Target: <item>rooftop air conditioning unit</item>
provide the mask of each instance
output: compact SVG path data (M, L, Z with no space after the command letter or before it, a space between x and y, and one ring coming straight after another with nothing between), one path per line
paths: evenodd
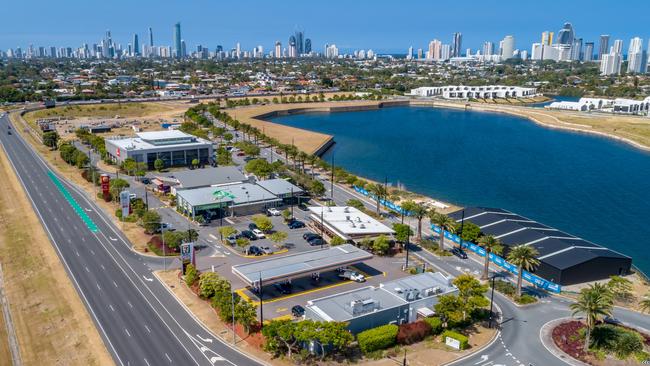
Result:
M366 228L364 224L360 224L359 227L359 228L364 229Z
M349 208L346 206L344 209L345 214L346 213L349 213Z
M361 222L361 218L359 217L357 217L357 222Z

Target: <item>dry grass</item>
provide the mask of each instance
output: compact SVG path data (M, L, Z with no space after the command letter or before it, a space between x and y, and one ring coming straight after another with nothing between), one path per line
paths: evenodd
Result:
M42 118L54 118L58 117L66 119L77 118L114 118L115 116L126 117L142 117L154 114L162 113L173 109L172 105L161 103L136 103L106 104L82 105L77 105L61 106L49 109L44 109L32 112L26 113L24 117L30 124L36 120Z
M8 335L6 329L6 327L3 316L0 316L0 366L9 365L11 364L11 352L9 346L8 339ZM0 220L2 219L0 215Z
M3 265L6 292L10 305L21 353L21 357L25 365L107 365L113 363L91 319L67 275L27 198L3 151L0 150L0 171L5 179L0 187L0 260Z

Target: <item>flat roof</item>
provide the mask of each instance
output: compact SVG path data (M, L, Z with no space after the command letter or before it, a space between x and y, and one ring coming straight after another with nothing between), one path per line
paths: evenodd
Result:
M261 202L276 202L281 200L274 195L255 184L245 183L241 183L212 187L207 187L191 189L183 189L177 191L177 195L191 206L199 206L231 201L233 205L243 205Z
M308 301L308 305L309 309L324 321L344 321L359 317L375 311L393 308L407 304L406 302L384 290L378 287L369 286L362 288L353 290L318 299ZM353 310L353 302L359 304L357 308Z
M136 150L159 149L165 149L181 147L197 147L212 146L211 142L207 140L175 130L168 130L166 131L142 132L137 134L137 137L121 138L110 138L106 139L107 142L122 149L129 151ZM157 141L162 143L154 143Z
M175 139L178 138L188 138L193 136L178 130L165 130L161 131L156 131L140 132L135 134L142 139L147 140Z
M349 239L353 236L359 236L368 235L368 236L385 234L390 235L395 234L394 230L368 215L353 207L345 206L333 206L329 207L321 206L312 206L308 208L311 213L311 218L316 222L321 222L321 218L324 225L341 236L345 239Z
M257 184L271 193L275 195L291 194L293 191L293 194L302 193L303 191L301 188L295 185L284 179L279 178L275 179L271 179L258 181Z
M212 167L201 169L188 170L163 174L159 175L172 178L179 182L181 188L185 189L218 185L223 184L240 183L246 181L247 177L235 166L225 166L221 167Z
M408 302L412 302L421 298L435 295L439 296L457 291L457 288L452 284L451 279L438 272L424 272L417 275L409 276L388 282L379 285L382 289ZM418 291L420 297L410 298L408 294L409 289ZM433 290L430 296L426 294L429 289Z
M250 286L258 282L261 277L264 284L269 284L287 279L303 277L312 273L320 272L361 262L372 258L372 254L350 244L344 244L338 246L271 258L238 265L232 266L232 272L238 276Z

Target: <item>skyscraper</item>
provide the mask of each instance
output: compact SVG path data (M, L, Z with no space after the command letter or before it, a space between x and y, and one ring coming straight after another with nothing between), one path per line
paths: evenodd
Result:
M276 41L275 44L275 48L274 57L277 58L281 58L282 56L282 50L281 43L280 41Z
M306 54L310 54L312 50L311 40L310 38L306 38L305 40L304 47L304 53Z
M485 43L484 41L482 52L484 56L492 56L494 53L494 45L492 42L486 41Z
M441 51L442 45L441 41L435 39L431 41L430 41L427 54L427 59L432 60L440 60L441 58Z
M572 23L565 23L562 29L558 32L557 41L558 44L573 45L574 40L575 36L574 30L571 24Z
M451 51L451 57L459 57L461 56L462 38L462 34L459 32L457 32L453 34L452 46Z
M297 55L300 55L304 53L304 32L299 30L295 32L295 39L296 49Z
M154 46L153 35L152 28L150 27L148 28L149 36L149 46L152 47Z
M554 42L553 41L554 32L553 32L546 31L542 33L541 45L550 45Z
M623 40L618 39L616 40L615 40L613 45L611 49L610 47L610 53L615 53L622 54L623 48Z
M578 39L574 39L571 50L571 60L580 60L582 59L581 55L582 51L583 42L582 38L576 38Z
M589 62L593 61L594 53L594 42L589 42L585 43L585 48L583 57L583 61L588 62Z
M410 46L407 51L406 58L407 60L411 60L413 57L413 46Z
M501 52L501 58L502 60L506 60L512 58L514 53L515 45L515 40L513 36L509 35L506 35L502 41Z
M601 60L603 55L608 53L609 51L609 42L610 36L608 35L601 35L600 38L599 49L598 56L598 60Z
M180 22L179 22L174 25L173 43L174 42L175 57L178 58L182 58L183 56L182 52L181 35L181 26Z
M138 34L134 34L133 37L133 43L132 56L139 56L140 54L139 39Z
M288 44L289 50L288 48L289 53L288 57L294 58L292 57L297 57L297 47L296 38L293 34L289 39L289 46Z
M643 48L643 41L640 37L636 37L631 39L628 51L627 60L628 58L628 73L633 73L637 74L646 72L647 55L645 50Z

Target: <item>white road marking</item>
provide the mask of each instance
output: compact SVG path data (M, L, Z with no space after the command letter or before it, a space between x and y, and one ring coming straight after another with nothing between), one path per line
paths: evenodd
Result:
M113 283L116 288L118 287L118 286L114 280Z
M475 363L474 365L480 364L481 363L487 361L489 356L487 355L481 355L481 360Z
M85 266L85 269L89 274L90 272L87 266Z
M101 292L101 288L99 284L100 283L96 283L96 285L99 291L100 290Z
M112 305L110 303L109 305L109 309L110 307L111 311L115 311Z
M110 237L108 238L112 241L117 241L117 238Z
M133 309L133 306L128 300L127 303L131 309L132 307Z
M211 343L214 341L210 338L203 338L197 334L196 336L202 341L205 342Z
M143 275L144 280L150 282L154 281L153 280L152 278L149 278Z
M165 355L169 362L172 363L172 360L166 352Z
M91 254L94 255L96 254L94 252L91 248L90 250Z
M144 325L145 328L150 334L151 332L150 328L146 325Z
M75 250L76 255L79 257L80 256L78 251Z
M92 212L92 210L87 208L83 208L86 210L84 211L91 212Z
M100 264L100 267L103 269L101 270L105 270L105 268L103 264Z
M145 357L144 359L145 363L149 366L150 366L150 365L147 359Z
M124 329L126 333L130 338L131 336L129 332L128 329L124 328L126 329Z

